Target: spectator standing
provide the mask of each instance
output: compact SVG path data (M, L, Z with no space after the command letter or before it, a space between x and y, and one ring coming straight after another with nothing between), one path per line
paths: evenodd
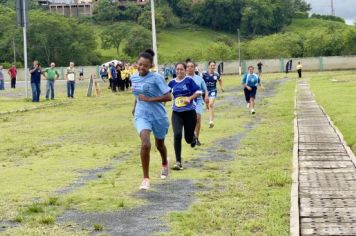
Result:
M221 62L218 66L218 73L221 75L223 75L224 71L224 62Z
M79 72L79 80L83 80L84 78L83 79L84 74L84 70L83 66L81 66Z
M260 60L258 64L257 63L258 71L258 76L261 77L262 73L262 68L263 64Z
M50 92L51 94L51 100L55 99L54 98L54 90L55 80L58 80L59 78L59 74L57 70L55 68L55 64L56 63L52 62L49 69L48 67L44 72L47 76L46 93L46 100L50 99L49 98Z
M112 91L115 91L116 89L115 87L117 83L117 73L114 63L114 61L110 66L109 68L111 76L111 87Z
M46 77L43 72L39 63L36 59L33 63L33 67L31 69L30 67L31 80L32 98L32 102L38 102L40 101L41 87L41 75L44 75L46 79Z
M11 79L11 88L16 88L17 71L17 69L15 65L13 64L11 68L8 71L8 73Z
M5 89L4 84L4 78L5 80L3 72L3 67L0 63L0 90L4 90Z
M297 67L298 77L301 78L302 78L302 69L303 67L300 61L299 60Z
M74 62L70 62L69 66L66 71L65 78L67 82L67 94L68 98L74 98L75 85L76 81L76 75L75 66Z

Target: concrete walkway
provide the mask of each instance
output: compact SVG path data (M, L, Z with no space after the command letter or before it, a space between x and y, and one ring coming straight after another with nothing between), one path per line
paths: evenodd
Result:
M300 80L297 86L296 115L296 123L295 159L294 165L297 176L297 183L293 183L297 186L298 193L295 197L292 190L292 206L294 197L296 198L294 202L298 205L294 213L298 212L299 217L293 219L293 212L291 216L291 223L292 235L356 235L356 178L355 157L345 143L340 133L334 126L323 110L317 103L306 81ZM294 227L294 233L292 227L296 222L299 223L299 227Z

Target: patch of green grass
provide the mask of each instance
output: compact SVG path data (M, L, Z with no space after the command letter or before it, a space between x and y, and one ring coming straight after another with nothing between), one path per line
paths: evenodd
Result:
M94 224L93 227L95 231L102 231L104 227L103 225L99 224Z
M331 72L320 73L314 76L311 76L309 82L318 102L322 105L335 124L341 131L347 143L352 149L355 154L356 152L356 127L355 123L356 119L356 101L355 97L356 91L356 71L341 71L337 73Z
M68 208L86 211L117 211L142 204L142 200L134 198L131 194L137 190L142 178L142 172L139 159L140 141L133 124L131 112L133 97L129 92L113 94L102 87L102 96L97 98L93 97L89 98L85 97L86 85L78 85L76 92L77 96L69 105L19 113L14 113L1 117L6 117L6 122L0 122L1 137L6 144L0 146L1 175L0 188L0 219L9 220L15 220L22 223L23 227L19 229L8 229L4 235L34 235L38 234L51 235L71 235L71 231L55 224L52 220ZM210 146L216 145L216 141L242 131L250 117L245 108L227 106L224 100L233 96L242 95L240 80L237 76L224 76L225 87L233 90L224 93L224 99L218 97L217 105L216 126L213 130L208 128L207 114L204 113L201 140L204 145L193 149L183 142L183 156L184 164L193 161ZM194 168L188 168L184 171L170 175L170 179L192 179L204 184L206 179L211 179L213 186L220 181L222 173L228 173L232 176L233 170L212 164L202 171ZM112 164L113 169L99 174L83 186L67 194L58 195L56 191L67 187L87 171ZM152 188L161 181L159 177L161 166L159 153L153 145L151 155L151 170ZM170 128L166 141L169 157L172 164L174 159L172 129ZM32 103L14 99L13 107L20 108ZM123 154L127 155L126 159L117 164L113 158ZM279 79L280 75L276 74L266 75L265 80ZM65 99L65 90L58 90L58 99ZM170 102L165 105L170 114ZM39 105L46 104L43 100ZM38 203L34 204L34 198Z
M291 164L293 141L294 96L295 82L290 81L280 87L276 96L271 99L267 99L266 104L258 108L258 114L262 119L259 125L246 136L236 154L236 159L230 162L218 163L224 169L223 173L217 169L212 173L206 175L205 186L211 190L199 193L197 201L188 211L169 214L172 230L168 235L289 235L290 184ZM245 113L242 119L247 119L249 115ZM203 169L198 171L205 172Z

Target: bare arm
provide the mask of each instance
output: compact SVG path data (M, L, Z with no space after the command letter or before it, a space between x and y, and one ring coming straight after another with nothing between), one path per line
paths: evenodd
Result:
M38 66L36 66L31 70L32 69L29 70L31 74L36 70L38 69Z
M137 102L136 97L134 103L134 104L132 112L132 115L136 114L135 113L136 106Z
M193 100L200 96L201 96L201 92L197 92L195 93L189 97L187 97L186 102L188 104Z
M222 79L220 79L219 82L220 87L222 91L223 92L224 92L223 83Z
M42 69L41 70L41 74L47 79L48 79L46 75Z
M140 101L151 102L167 102L172 100L172 97L170 93L167 93L163 95L158 97L147 97L144 95L143 94L139 95L139 99Z

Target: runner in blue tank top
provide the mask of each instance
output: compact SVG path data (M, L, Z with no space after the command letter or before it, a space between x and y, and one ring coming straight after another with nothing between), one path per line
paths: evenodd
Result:
M151 144L150 139L150 133L153 132L155 139L155 143L157 148L160 153L162 160L162 165L161 178L164 179L168 176L168 167L167 150L164 141L166 135L168 131L169 125L167 114L163 102L172 101L170 89L166 84L163 77L157 73L148 71L153 67L153 60L154 54L153 50L149 49L140 54L138 61L138 72L131 77L132 83L132 90L135 97L135 101L133 111L136 129L141 139L141 160L144 178L140 187L140 189L148 190L150 186L149 179L149 168Z
M206 84L208 92L209 99L209 103L207 105L209 113L209 127L212 128L214 127L214 107L215 99L217 95L217 88L216 84L218 81L222 92L224 92L223 85L223 83L220 75L216 72L215 73L216 63L215 61L210 61L208 64L208 71L202 73L202 76Z

